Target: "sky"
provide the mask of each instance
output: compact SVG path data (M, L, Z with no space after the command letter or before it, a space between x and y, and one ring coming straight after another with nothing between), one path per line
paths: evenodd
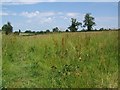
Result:
M71 18L76 18L77 20L78 21L83 23L84 17L86 13L91 13L91 17L92 16L95 18L96 26L93 27L98 29L103 27L104 28L117 28L118 26L118 5L117 0L115 1L117 2L106 2L108 1L104 2L72 2L68 2L65 0L66 2L57 2L54 0L46 0L46 2L44 2L41 0L41 2L38 2L38 0L34 0L34 2L31 0L28 1L30 2L23 2L26 0L17 0L20 2L18 2L14 0L4 0L2 4L2 9L0 13L0 17L2 18L2 23L0 23L0 27L5 24L9 21L13 27L14 32L15 31L18 31L19 29L22 31L30 30L35 31L44 31L48 29L51 30L55 27L57 27L62 30L65 30L70 26L71 22ZM91 0L87 0L85 1L89 1ZM75 0L77 1L79 0ZM80 29L82 29L81 27Z

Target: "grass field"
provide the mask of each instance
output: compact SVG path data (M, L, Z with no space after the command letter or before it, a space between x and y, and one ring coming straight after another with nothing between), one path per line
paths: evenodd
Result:
M0 30L0 87L2 87L2 34Z
M3 35L2 40L2 56L3 62L2 66L3 74L2 73L3 79L2 81L3 87L20 88L26 87L29 88L41 88L39 87L46 88L60 88L58 87L67 88L104 88L113 88L118 87L118 31L100 31L98 32L87 32L67 33L44 34L46 35L25 36Z

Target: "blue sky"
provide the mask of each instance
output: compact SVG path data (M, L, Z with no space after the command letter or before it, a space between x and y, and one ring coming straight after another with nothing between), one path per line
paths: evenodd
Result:
M2 6L2 13L0 13L0 16L2 16L2 24L0 24L0 27L8 21L10 21L13 26L15 32L16 31L20 29L23 31L28 30L38 31L42 30L43 31L47 29L53 30L51 29L55 27L57 26L62 30L68 29L67 28L71 23L71 18L76 18L78 21L83 22L84 18L84 15L87 13L91 13L91 15L95 17L96 25L97 26L93 27L98 29L102 27L105 28L117 28L118 26L118 3L116 2L39 2L35 3L3 3Z

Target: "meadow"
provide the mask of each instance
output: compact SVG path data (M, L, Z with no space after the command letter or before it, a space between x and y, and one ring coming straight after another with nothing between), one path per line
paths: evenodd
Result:
M0 31L0 87L2 87L2 33Z
M68 88L117 88L118 86L118 31L98 31L94 32L89 32L59 33L49 34L39 35L29 36L7 35L3 35L2 40L2 83L3 87L14 88Z

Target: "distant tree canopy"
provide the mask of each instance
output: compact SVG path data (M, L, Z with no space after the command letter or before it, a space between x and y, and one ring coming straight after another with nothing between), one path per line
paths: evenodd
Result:
M82 23L77 21L76 19L72 18L71 19L72 24L67 28L72 32L76 32L77 31L79 26L81 25L82 27Z
M101 28L99 29L100 31L105 30L104 28Z
M69 32L68 28L67 30L66 28L66 32Z
M87 27L87 30L90 31L91 31L93 26L95 25L94 18L95 17L92 17L90 13L87 13L85 16L85 20L83 21L84 23L83 27Z
M47 29L46 32L47 33L49 33L51 31Z
M30 30L26 30L25 33L32 33L32 31Z
M12 27L10 22L7 22L7 24L4 24L2 28L2 31L5 31L6 36L7 35L13 32L13 27Z
M59 32L59 28L58 27L54 27L56 28L53 28L53 32Z
M15 35L19 35L19 32L17 31L14 32Z

